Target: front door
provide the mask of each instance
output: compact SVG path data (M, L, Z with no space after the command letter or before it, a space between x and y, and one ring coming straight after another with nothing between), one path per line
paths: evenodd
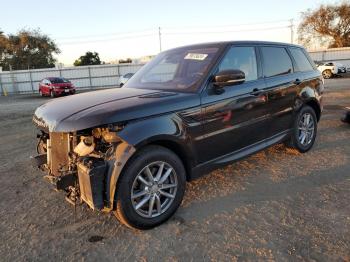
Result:
M219 64L215 72L231 69L238 69L244 72L246 79L244 83L224 87L219 92L215 91L213 84L209 83L207 87L202 93L203 127L204 135L197 138L200 151L199 153L199 162L203 163L211 160L234 152L259 142L266 138L267 127L266 94L264 93L265 85L264 79L259 76L258 70L256 48L247 46L232 46L227 52Z

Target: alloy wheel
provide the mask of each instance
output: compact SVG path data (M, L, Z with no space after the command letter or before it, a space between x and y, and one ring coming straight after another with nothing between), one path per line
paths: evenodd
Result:
M178 181L177 175L173 167L164 161L159 161L148 164L140 171L133 182L131 190L131 199L134 210L141 216L147 218L154 218L164 213L172 204L177 193Z
M315 129L315 125L314 120L311 114L310 113L306 113L301 116L301 117L298 124L298 131L299 129L298 138L300 143L304 146L305 146L309 145L312 141L314 137Z

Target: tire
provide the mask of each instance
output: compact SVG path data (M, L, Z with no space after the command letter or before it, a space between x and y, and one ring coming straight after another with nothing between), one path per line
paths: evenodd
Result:
M292 133L290 139L286 142L286 146L290 148L295 149L301 153L305 153L311 149L315 141L317 133L317 118L314 109L309 106L305 105L300 110L297 114L294 121ZM309 117L309 123L308 119Z
M181 204L185 190L186 182L186 176L184 167L178 156L171 151L161 146L147 146L135 154L129 161L123 171L118 183L116 193L116 201L117 207L114 213L119 220L127 226L139 229L150 229L161 224L170 218L175 212ZM151 179L149 172L147 176L147 167L151 174L155 182L151 184ZM159 169L163 172L158 173Z
M39 95L42 97L44 97L44 95L40 89L39 91Z
M122 82L119 87L121 87L119 88L123 87L124 84Z
M331 71L332 70L327 69L322 72L322 76L326 79L330 79L333 75Z
M56 96L53 90L50 91L50 96L51 98L55 98Z

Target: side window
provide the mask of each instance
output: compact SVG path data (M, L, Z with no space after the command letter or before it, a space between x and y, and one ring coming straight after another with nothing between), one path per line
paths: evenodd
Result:
M257 80L257 67L255 49L254 47L231 47L230 49L220 63L219 67L219 71L226 70L238 69L244 72L245 74L246 81Z
M308 71L313 70L313 68L309 61L302 50L299 48L291 48L290 51L296 63L297 67L299 71Z
M265 77L269 77L282 75L292 73L293 69L292 62L285 48L279 47L263 47L261 48L263 60L263 68Z

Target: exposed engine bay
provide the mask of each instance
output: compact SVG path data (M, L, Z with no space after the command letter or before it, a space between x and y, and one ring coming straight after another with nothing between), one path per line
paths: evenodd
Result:
M67 194L66 200L75 206L77 201L86 203L93 209L109 211L113 209L113 201L117 179L124 164L134 151L132 147L118 137L117 133L119 127L108 127L104 128L96 128L76 132L68 133L48 132L42 131L38 136L37 153L39 154L34 159L34 164L47 173L46 177L55 186L57 190L64 190Z

